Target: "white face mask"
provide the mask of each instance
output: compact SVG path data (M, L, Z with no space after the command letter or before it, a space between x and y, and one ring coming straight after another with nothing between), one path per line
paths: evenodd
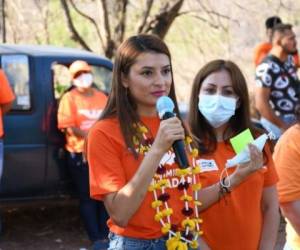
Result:
M215 128L217 128L221 126L227 122L235 113L237 100L235 98L229 97L225 97L221 95L208 95L200 94L199 99L198 108L201 113L206 119L209 123L209 124Z
M88 88L92 85L93 81L93 77L91 73L82 73L84 74L80 74L77 78L73 79L73 82L74 86L84 88Z

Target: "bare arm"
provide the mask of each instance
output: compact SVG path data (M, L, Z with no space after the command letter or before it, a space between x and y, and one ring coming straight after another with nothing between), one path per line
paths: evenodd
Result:
M283 203L280 204L281 209L283 214L288 220L291 224L299 236L300 234L300 200L296 200L298 201L295 201Z
M235 171L225 179L225 184L228 184L230 180L230 190L234 189L237 186L243 181L251 174L259 169L263 166L263 158L262 154L255 146L250 144L249 146L250 154L250 162L245 164L238 165ZM200 211L203 211L208 208L215 203L220 199L220 186L219 182L208 187L201 189L199 192L200 202L203 204L199 208Z
M118 191L107 195L104 198L104 204L110 216L116 224L122 227L126 227L130 219L140 206L146 194L148 188L164 153L169 149L174 141L180 139L184 139L184 131L181 122L178 118L174 117L161 122L159 130L152 147L148 153L147 153L137 171L129 182L122 188ZM122 204L122 209L120 209L120 204Z
M87 134L87 131L81 130L80 128L74 127L69 127L67 128L66 129L66 133L71 134L69 135L74 135L81 138L86 138Z
M280 217L279 215L279 211L277 191L275 186L272 186L264 188L262 199L263 224L262 234L261 236L259 250L269 250L274 249L276 243L277 235L279 224Z
M287 127L285 123L277 116L275 114L269 102L270 94L270 90L269 88L261 87L256 87L255 94L255 105L257 109L261 115L263 117L279 127L285 130Z

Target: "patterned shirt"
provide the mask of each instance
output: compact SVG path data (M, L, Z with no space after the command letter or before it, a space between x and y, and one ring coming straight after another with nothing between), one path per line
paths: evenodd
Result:
M296 68L294 64L292 56L288 56L288 59L283 63L276 57L272 55L268 55L256 68L256 85L260 87L270 88L270 103L276 115L281 117L285 120L295 119L295 109L298 104L298 97L299 81L297 75Z

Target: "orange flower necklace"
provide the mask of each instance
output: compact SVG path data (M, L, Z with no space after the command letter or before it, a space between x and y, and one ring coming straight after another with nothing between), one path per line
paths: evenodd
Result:
M191 147L192 141L191 137L186 137L185 143L192 158L192 166L184 169L176 168L176 175L181 179L177 188L182 192L182 194L179 199L183 202L183 208L180 212L186 217L181 221L180 225L173 225L171 222L171 218L174 210L168 205L168 200L171 198L166 189L170 188L170 183L168 179L164 177L166 170L166 164L162 165L162 164L159 165L150 185L148 191L153 193L154 200L151 205L156 212L154 220L161 223L161 232L165 235L169 235L166 244L168 250L188 250L189 247L196 249L198 248L198 239L203 233L200 228L202 221L199 217L199 212L198 208L201 204L198 200L198 193L197 191L201 189L201 184L196 182L196 174L200 173L200 166L196 164L196 158L198 155L198 150ZM133 141L137 153L144 155L148 152L153 142L153 138L146 137L149 132L148 128L138 123L136 126L138 134L142 136L142 142L135 136L133 137ZM189 195L187 190L191 184L193 196ZM191 183L188 182L188 178L191 179ZM171 149L168 153L172 153Z

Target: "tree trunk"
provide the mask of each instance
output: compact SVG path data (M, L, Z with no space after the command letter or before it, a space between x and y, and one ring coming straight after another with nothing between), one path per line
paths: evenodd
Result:
M2 35L2 42L5 43L6 41L6 19L5 4L5 0L1 0L1 30L0 28Z
M84 40L80 35L78 31L76 29L73 22L72 18L70 14L70 11L66 0L61 0L61 4L65 13L67 20L68 27L72 35L71 38L75 41L79 43L83 48L89 51L92 51L85 41Z
M153 20L152 20L148 23L148 27L144 31L149 32L158 36L163 40L167 33L173 22L178 15L179 11L182 6L184 2L184 0L178 0L171 6L170 7L168 2L164 8L163 7L159 14L155 16Z

